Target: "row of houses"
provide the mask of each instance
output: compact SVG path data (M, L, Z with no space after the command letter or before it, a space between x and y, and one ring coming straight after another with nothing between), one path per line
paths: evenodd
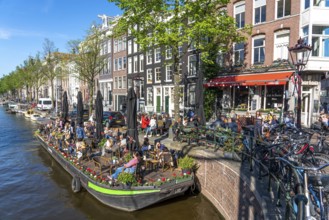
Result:
M289 54L287 47L294 46L300 37L313 47L307 66L302 73L302 123L308 127L316 118L322 102L329 102L328 96L329 84L324 82L321 88L321 81L325 82L329 69L329 22L325 15L329 13L329 0L246 0L244 1L233 1L219 10L226 10L228 14L235 18L237 27L242 28L248 24L253 26L252 33L246 42L234 45L232 49L232 58L233 66L229 70L218 73L218 77L205 81L204 85L218 90L217 102L213 105L226 109L237 108L251 111L272 108L295 111L296 103L296 86L291 76L295 71L287 61ZM128 88L134 87L138 98L138 111L173 113L173 93L174 87L172 67L167 61L171 59L171 52L169 48L154 48L147 51L141 51L134 37L128 34L119 38L109 37L103 41L101 55L107 59L107 66L97 78L96 89L102 91L105 109L120 110L124 108ZM183 111L195 107L195 94L198 63L197 65L198 55L193 48L188 48L188 53L182 58L180 68L182 75L181 89L182 95L180 106ZM75 98L78 91L83 91L85 100L95 97L88 97L88 90L75 79L72 67L72 76L57 83L57 88L68 91L72 103L76 102ZM101 24L98 28L107 36L111 36L113 25L119 16L100 15ZM219 53L217 62L221 63L224 55Z

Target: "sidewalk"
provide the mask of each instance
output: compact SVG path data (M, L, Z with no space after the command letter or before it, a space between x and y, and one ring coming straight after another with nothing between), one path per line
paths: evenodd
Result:
M236 161L225 158L223 152L213 147L199 146L193 142L189 145L185 142L173 141L173 136L171 128L168 136L154 136L149 138L151 144L153 144L157 141L160 140L164 145L170 149L181 150L184 154L188 154L193 157L201 157L199 156L206 157L208 159L218 160L228 166L237 173L238 173L242 181L248 184L251 189L254 193L256 197L262 205L264 214L266 219L283 219L285 211L284 200L285 199L283 195L281 195L281 201L282 207L276 206L277 198L276 192L277 188L275 183L273 180L271 191L268 190L268 177L263 177L260 179L258 175L258 170L255 166L253 172L250 172L250 167L248 162L244 162ZM144 134L139 134L139 141L142 142L144 138Z

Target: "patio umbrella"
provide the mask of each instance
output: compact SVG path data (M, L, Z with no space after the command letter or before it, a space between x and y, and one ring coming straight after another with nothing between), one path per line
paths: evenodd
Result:
M203 80L203 75L199 70L199 76L197 80L196 87L196 113L198 118L200 118L200 122L199 120L200 125L204 126L206 122L204 111L204 97Z
M65 91L63 95L63 99L62 110L63 117L65 122L67 121L68 117L69 106L68 105L67 92Z
M103 98L101 92L98 90L96 98L95 106L96 122L96 138L99 142L102 138L103 126L102 121L103 123Z
M128 100L127 107L127 124L128 128L127 135L131 137L136 141L136 145L139 150L139 144L137 126L137 97L134 91L133 87L132 87L128 90L128 94L127 99ZM133 149L128 149L131 150Z
M82 95L81 91L79 91L77 97L77 125L82 125L83 123L83 104Z

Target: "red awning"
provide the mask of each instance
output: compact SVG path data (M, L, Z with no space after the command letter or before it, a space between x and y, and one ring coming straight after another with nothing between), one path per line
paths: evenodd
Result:
M290 71L288 72L278 72L250 74L236 75L218 77L211 80L204 85L207 87L230 86L239 85L246 86L267 85L285 85L288 80L289 82L290 76L294 73Z

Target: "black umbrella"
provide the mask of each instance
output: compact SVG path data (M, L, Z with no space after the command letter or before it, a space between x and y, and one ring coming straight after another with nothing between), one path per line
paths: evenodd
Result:
M62 110L63 117L65 122L67 121L69 108L68 103L67 94L66 90L63 95L63 99Z
M79 91L77 97L77 125L82 125L83 123L83 104L82 95L81 91Z
M101 92L98 90L96 98L95 106L96 120L96 137L99 142L102 138L103 126L102 121L103 123L103 98Z
M133 88L132 87L128 90L128 94L127 99L128 100L127 107L127 124L128 128L127 135L134 138L133 139L136 141L136 147L139 148L139 144L137 126L137 98ZM134 149L130 149L128 150L132 150Z
M204 111L204 97L203 80L203 72L202 74L199 70L199 74L196 85L196 91L195 89L196 94L196 98L195 96L196 102L196 113L198 118L200 119L199 124L203 126L205 125L206 121Z

